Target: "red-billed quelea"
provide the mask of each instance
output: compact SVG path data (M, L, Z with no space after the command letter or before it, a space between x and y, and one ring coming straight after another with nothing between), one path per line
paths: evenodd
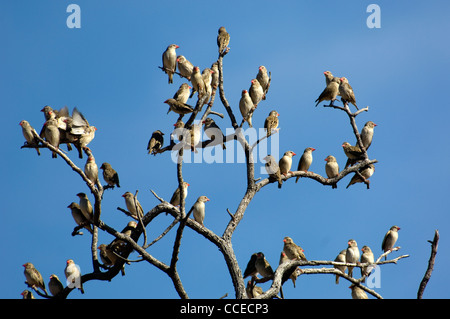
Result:
M295 268L289 271L286 271L284 275L283 274L282 283L283 283L289 279L291 279L293 284L294 288L296 287L296 280L298 276L298 270L297 272L298 267L295 267ZM289 261L289 259L284 251L282 251L280 255L279 265L287 261Z
M356 105L356 101L354 92L351 86L348 81L346 77L341 77L340 79L339 92L344 103L349 103L353 104L358 110L358 106Z
M34 129L29 123L28 121L24 120L23 120L18 124L21 126L23 135L28 145L38 145L39 142L34 134L38 135L37 134L37 133ZM38 147L36 147L36 152L37 150L38 155L40 155L40 151Z
M204 101L204 104L208 103L209 99L210 100L212 93L212 88L211 84L213 71L209 68L205 68L202 72L202 76L205 87L205 91L206 97Z
M313 157L312 152L316 150L315 148L311 147L306 147L299 161L297 170L299 171L308 172L313 160ZM301 176L297 176L295 182L297 183L300 177Z
M168 84L173 83L173 75L176 70L177 59L177 55L176 50L179 46L175 44L172 44L167 47L162 56L163 67L166 74L168 74Z
M93 234L93 231L89 220L85 217L80 208L79 204L73 202L68 206L67 207L71 209L71 213L74 220L78 226L82 226L92 234Z
M327 174L328 179L336 177L339 175L339 166L335 157L331 155L330 155L325 158L326 163L325 166L326 176ZM337 188L337 184L335 183L333 184L332 185L332 189L336 189Z
M367 151L371 145L373 139L374 131L374 127L376 127L378 125L371 121L367 121L369 122L366 122L362 130L360 135L363 145Z
M247 297L250 299L256 298L257 297L263 293L262 287L256 286L255 282L252 282L250 279L247 283L246 289Z
M57 120L55 119L49 119L44 123L43 134L44 135L40 137L45 137L45 140L50 144L56 148L59 148L60 140L60 131L57 125ZM52 158L57 158L57 153L53 151L52 152Z
M366 293L363 289L358 286L354 284L348 287L351 289L351 293L352 299L368 299L368 297Z
M174 99L179 102L182 103L186 104L189 98L190 94L190 90L192 87L187 83L182 83L176 93L174 94L173 99ZM169 109L168 114L170 110L171 109Z
M345 249L341 251L335 259L334 261L337 262L345 263L346 261L346 249ZM336 269L340 270L343 273L345 273L347 266L343 265L334 265L333 267ZM336 275L335 283L338 284L339 284L339 280L340 276L338 275Z
M340 82L340 77L334 76L333 75L330 71L325 71L324 74L326 82L326 86L328 86L330 82L334 81L335 82L339 84Z
M89 200L87 195L84 193L81 192L76 195L79 197L79 206L81 210L83 215L88 221L92 223L93 221L93 209L92 205Z
M25 290L20 294L22 295L22 299L35 299L35 298L31 291L27 290Z
M107 267L112 267L116 263L117 259L118 258L108 246L104 244L102 244L97 247L100 251L100 255L103 265Z
M292 165L292 157L296 155L294 152L289 150L284 153L279 162L280 173L286 176L288 173L292 173L291 169Z
M112 167L108 162L104 162L100 167L103 171L102 175L104 180L107 184L104 188L113 188L116 186L120 188L120 184L119 177L118 173Z
M84 168L84 172L86 176L91 182L92 185L95 185L98 181L98 167L95 161L95 159L93 155L89 155L86 161Z
M346 263L358 263L360 258L360 254L359 250L357 246L357 242L353 239L348 240L348 247L346 251ZM348 270L348 275L353 278L353 266L347 266Z
M193 88L190 97L192 97L196 91L198 94L198 98L201 99L204 95L206 92L206 88L202 75L198 66L195 66L192 73L191 80L192 86Z
M28 263L23 264L24 269L24 273L26 280L26 284L30 287L34 289L40 288L47 295L48 295L42 275L40 273L31 262L26 262Z
M347 188L356 183L361 183L365 182L367 184L367 188L369 188L369 185L370 181L368 180L373 174L375 170L375 166L372 164L368 164L370 165L365 166L360 169L359 170L359 174L360 172L361 176L356 173L354 174L346 188ZM363 178L360 177L363 176Z
M264 94L263 88L257 79L252 79L251 81L251 85L248 91L254 105L256 108L263 98Z
M367 263L371 264L374 263L374 256L372 251L367 245L363 246L361 250L362 252L361 256L360 261L362 264ZM361 268L361 276L369 276L370 274L371 269L370 266L366 266ZM362 281L365 282L365 279Z
M78 265L76 265L72 259L70 259L66 261L66 266L64 271L67 283L67 286L71 288L78 288L81 292L83 295L84 293L80 269Z
M156 155L164 144L164 133L159 130L157 130L153 132L151 137L148 143L147 148L148 154L151 154Z
M298 260L307 261L306 256L305 258L304 250L299 246L295 244L291 237L286 236L283 240L284 243L283 250L288 258L288 259L293 260Z
M227 49L230 41L230 36L225 27L223 26L221 26L218 30L217 42L219 54L223 54Z
M193 112L193 108L187 104L185 103L180 102L172 98L167 100L163 102L167 104L168 104L170 108L169 109L167 113L168 113L171 111L183 116L183 115L188 114Z
M123 253L127 245L125 241L115 238L108 246L112 252L113 251L119 254ZM127 223L127 224L121 232L123 235L127 236L131 236L132 232L136 229L137 225L136 221L132 220Z
M247 90L242 90L240 102L239 100L239 108L244 121L248 122L249 127L252 127L252 118L253 112L250 112L254 109L254 105L250 96Z
M276 129L277 128L279 124L279 120L278 118L279 114L276 110L272 110L269 114L265 121L264 126L267 136L268 137L272 135L272 131Z
M243 277L244 279L251 275L252 279L258 277L256 276L258 272L257 273L255 262L256 264L257 254L259 253L255 253L253 254L252 254L250 259L248 262L243 274Z
M270 87L270 84L271 80L269 75L265 66L261 65L258 70L258 72L256 78L261 85L264 94L262 99L265 100L266 98L267 93Z
M125 198L125 202L127 209L130 214L130 215L136 219L142 218L143 216L143 209L140 203L135 196L130 192L126 192L121 196Z
M96 126L91 126L87 120L81 112L75 107L72 113L72 118L66 119L67 129L67 133L74 142L79 154L79 158L83 158L82 151L94 138L97 130Z
M177 187L172 196L170 202L173 206L178 206L181 204L180 193L180 189L181 188ZM190 184L186 182L183 182L182 186L184 190L184 199L186 199L188 192L188 186L190 186Z
M56 274L52 274L48 283L49 290L52 295L52 296L56 296L64 290L64 286L63 285Z
M217 61L212 64L211 69L213 71L211 81L211 85L213 89L217 89L219 84L219 72L218 65Z
M196 221L203 226L204 226L205 210L205 203L211 200L206 196L200 196L194 204L193 207L193 214L195 221Z
M273 270L269 263L266 259L264 254L262 252L258 252L256 256L255 267L257 271L263 278L267 278L269 279L273 278L274 274Z
M385 253L392 250L395 244L398 239L398 231L401 228L395 225L390 228L390 229L385 235L383 239L381 247L383 252ZM385 261L387 258L387 256L385 256Z
M330 105L334 105L333 104L339 92L339 85L336 81L331 81L326 87L315 101L316 103L316 107L323 101L330 101Z
M199 144L201 136L201 130L202 126L201 123L199 124L193 124L190 130L190 147L192 152L198 153L196 146Z
M349 143L345 141L342 145L344 152L348 159L348 160L345 167L346 168L351 165L357 161L362 159L364 154L358 146L353 146Z
M283 183L280 168L278 163L275 158L271 155L268 155L264 157L265 162L266 160L265 167L265 168L270 178L278 182L278 188L281 188Z
M182 55L179 55L176 60L177 62L178 69L180 74L187 79L190 80L193 70L193 64Z
M224 135L213 119L208 117L203 121L205 134L211 139L211 140L216 142L216 144L221 143L223 149L227 149L224 143L225 139Z

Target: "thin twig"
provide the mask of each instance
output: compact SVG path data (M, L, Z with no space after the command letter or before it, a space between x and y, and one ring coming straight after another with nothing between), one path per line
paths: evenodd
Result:
M433 242L429 241L431 244L431 253L430 258L428 263L428 267L422 280L419 286L418 294L417 295L417 299L422 299L424 291L431 277L432 272L434 268L435 258L437 253L439 238L439 232L436 228Z

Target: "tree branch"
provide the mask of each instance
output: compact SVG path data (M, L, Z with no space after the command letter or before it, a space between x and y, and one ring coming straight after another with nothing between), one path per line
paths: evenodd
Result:
M434 268L435 259L437 252L438 245L439 239L439 231L435 229L435 233L433 241L429 241L431 244L431 253L430 258L428 263L428 267L422 280L419 286L418 294L417 295L417 299L422 299L424 291L427 285L429 280L431 277L432 272Z

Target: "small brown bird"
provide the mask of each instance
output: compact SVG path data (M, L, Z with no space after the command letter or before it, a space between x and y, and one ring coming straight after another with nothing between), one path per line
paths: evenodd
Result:
M52 274L48 283L48 285L50 292L53 295L51 296L55 296L57 295L64 290L64 286L63 285L56 274Z
M340 262L345 263L346 261L346 249L345 249L341 251L335 259L334 261L336 262ZM343 265L334 265L333 267L336 269L340 270L343 274L344 273L347 268L347 266ZM339 280L340 276L338 275L336 275L335 283L338 284L339 284Z
M339 166L335 157L331 155L330 155L324 160L328 163L325 164L325 169L328 179L333 178L339 175ZM336 189L337 188L337 184L335 183L333 184L332 185L332 189Z
M193 208L193 214L195 221L196 221L203 226L204 226L203 221L204 223L205 213L205 203L211 200L206 196L200 196L194 204L192 210Z
M95 161L95 159L93 155L89 155L86 161L86 163L84 167L84 172L86 176L91 182L92 185L95 185L98 181L98 167Z
M183 115L188 114L193 112L193 108L189 105L185 103L179 102L176 100L172 98L164 101L164 103L168 104L170 108L169 109L167 113L168 113L171 111L172 111L180 115Z
M283 240L284 243L283 250L288 258L288 259L293 260L300 260L307 261L307 260L305 256L304 251L300 246L296 245L292 239L291 237L285 236Z
M121 255L124 251L127 246L126 242L120 239L114 239L108 246L109 250L117 253ZM133 220L128 222L126 227L121 231L122 234L127 236L131 236L132 232L136 229L137 225L136 221Z
M382 242L382 246L381 247L383 252L385 253L391 250L394 246L398 238L398 231L401 228L395 225L390 228L390 229L385 235ZM387 258L387 256L385 256L385 261Z
M329 71L325 71L324 73L326 82L326 86L328 86L330 82L334 81L335 82L339 84L340 82L340 77L333 76L333 74Z
M80 269L78 265L76 265L72 259L70 259L66 261L66 266L64 271L67 282L68 287L73 288L78 288L81 292L83 295L84 293Z
M330 105L334 105L333 104L339 92L339 85L336 81L331 81L322 92L316 100L316 106L317 108L318 104L325 100L330 101Z
M345 154L348 158L348 160L345 167L346 168L351 164L356 162L357 161L362 159L364 154L358 146L353 146L349 144L351 143L345 142L342 145Z
M92 223L93 221L93 209L92 205L89 200L86 194L81 192L76 195L79 197L79 206L81 210L83 215L88 221Z
M274 130L278 127L279 123L279 119L278 118L279 114L276 110L272 110L269 114L269 115L266 119L264 125L264 127L267 133L267 137L271 136L273 130Z
M367 152L373 140L374 128L378 125L371 121L367 121L369 122L366 122L362 130L360 135L363 145Z
M348 242L348 247L346 251L346 263L356 263L358 262L360 258L360 254L359 250L357 246L357 242L355 240L351 239ZM348 276L353 277L352 275L354 266L348 266Z
M256 298L257 297L263 293L262 287L256 286L255 282L252 282L250 279L247 283L246 289L247 297L250 299Z
M45 140L50 144L56 148L59 148L60 140L60 131L57 125L57 120L55 119L50 119L44 123L43 133L44 135L40 137L45 137ZM57 153L53 151L52 152L52 158L57 158Z
M173 83L173 75L176 70L177 58L176 49L180 47L176 44L172 44L167 47L162 56L162 59L164 71L168 76L168 84Z
M349 287L352 291L351 292L352 299L368 299L368 297L366 293L363 289L358 286L354 284L353 284Z
M370 181L368 180L373 174L375 170L375 166L373 164L369 164L369 165L362 167L359 171L359 172L364 178L363 180L356 172L354 175L351 179L349 183L346 188L356 183L364 183L362 182L370 183Z
M262 252L258 252L256 257L255 266L256 269L259 274L264 278L273 278L274 274L274 272L272 268Z
M164 144L164 133L159 130L157 130L153 132L151 137L149 141L147 146L148 154L151 154L156 155Z
M37 134L37 133L34 129L29 123L28 121L24 120L22 120L19 124L22 128L22 132L27 144L30 145L37 145L40 143L39 142L34 134L38 135ZM39 155L40 155L40 151L38 147L35 148L38 154Z
M342 77L340 78L339 93L344 103L349 103L353 104L356 108L358 111L358 107L356 104L355 95L353 90L347 79L348 78Z
M180 189L181 188L177 187L172 196L170 202L173 206L178 206L181 204L180 193ZM190 184L186 182L183 182L182 186L184 190L184 199L186 199L188 192L188 186L190 186Z
M114 266L118 258L108 246L104 244L102 244L98 247L96 248L100 250L100 255L103 265L107 267L111 267Z
M64 120L67 126L67 130L66 133L77 149L79 154L79 158L83 158L83 154L82 150L95 138L95 133L98 129L94 126L91 126L83 114L75 107L72 113L72 117Z
M296 280L298 276L298 267L296 267L293 269L288 271L288 269L284 274L282 279L282 283L283 283L289 279L292 281L294 288L296 288ZM279 265L289 260L289 259L284 251L282 251L280 255Z
M176 60L179 72L181 75L189 80L190 80L193 70L193 64L182 55L179 55Z
M230 41L230 36L225 27L223 26L222 26L218 29L218 33L217 40L218 50L219 54L223 54L227 49Z
M198 153L196 146L199 144L201 136L201 130L202 126L201 123L199 124L193 124L189 132L190 133L188 141L189 141L191 151Z
M190 97L192 97L196 91L198 93L198 97L199 99L203 98L203 97L206 92L206 86L203 79L202 75L198 66L195 66L192 73L191 77L191 81L193 89L191 94Z
M219 72L218 65L217 61L212 64L211 69L213 72L212 74L211 85L213 89L217 89L219 85Z
M256 78L261 85L263 90L263 98L261 99L265 100L266 98L267 93L270 87L271 79L270 75L269 75L267 70L265 66L261 65L258 70L258 72Z
M246 267L244 271L243 277L244 279L248 277L248 276L252 276L252 278L256 278L257 273L258 273L256 269L256 265L255 265L258 253L253 253L255 254L252 254L250 259L248 262Z
M78 203L73 202L66 208L70 208L72 216L78 226L79 226L83 225L85 229L89 231L93 235L93 231L89 221L84 215L81 210L81 209Z
M282 157L279 162L280 173L286 176L288 173L292 173L291 169L292 165L292 157L296 155L297 154L292 151L286 151Z
M310 147L306 147L299 161L297 170L306 172L308 171L313 160L312 152L316 150L317 149ZM300 177L301 176L297 176L295 182L297 183Z
M253 102L247 90L242 90L240 102L239 100L239 108L244 121L248 122L249 127L252 127L252 118L253 112L250 112L253 110L254 106Z
M190 89L193 88L186 83L182 83L176 93L174 94L173 99L174 99L178 102L185 104L186 104L189 98L190 94ZM169 109L167 113L171 112L170 111L170 107Z
M34 289L41 288L39 289L43 290L46 295L48 295L42 275L40 273L31 262L28 262L22 265L25 267L24 271L25 279L26 277L26 281L25 283L30 287Z
M269 155L263 158L266 162L265 167L270 179L274 179L274 180L278 181L278 188L281 188L282 186L283 181L282 180L281 173L279 165L273 156Z
M261 85L257 79L252 79L251 81L251 85L248 91L254 105L254 107L258 107L257 106L261 101L263 99L264 93L263 89Z
M110 164L106 162L103 162L100 168L101 169L103 170L103 177L104 181L108 184L103 188L113 188L116 186L120 188L120 185L118 173L114 170Z
M223 149L226 149L225 143L225 139L224 135L213 119L208 117L203 121L205 134L212 140L218 143L221 143ZM217 141L216 141L216 137L217 137Z
M23 299L35 299L35 298L31 291L27 290L24 290L21 294Z
M361 250L362 252L360 260L361 263L370 263L370 264L374 263L374 257L373 253L369 247L365 245L366 246L363 246ZM370 274L371 268L368 268L371 266L361 267L361 276L369 276ZM365 279L362 281L365 282Z
M131 215L133 217L136 219L139 219L139 215L142 219L143 215L143 209L140 203L135 196L131 192L127 192L122 195L123 196L125 200L126 206L128 211Z
M209 100L211 98L212 92L212 88L211 84L212 80L212 74L215 72L209 68L205 68L202 72L202 76L204 84L205 84L205 93L207 94L207 98L205 100L204 104L206 104Z

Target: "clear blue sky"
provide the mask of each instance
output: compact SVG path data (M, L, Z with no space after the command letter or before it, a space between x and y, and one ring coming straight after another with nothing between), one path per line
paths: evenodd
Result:
M273 267L277 267L283 236L289 236L304 248L307 258L313 260L332 260L352 237L360 246L369 245L378 257L383 235L393 224L401 227L397 244L403 248L390 256L411 255L397 264L383 266L379 294L386 298L414 298L427 266L434 230L439 229L441 237L435 269L425 292L424 298L450 298L449 277L445 267L449 262L449 165L443 165L450 155L447 120L449 116L446 76L450 68L448 1L418 2L394 1L375 1L381 7L381 29L369 29L366 24L368 1L269 1L193 2L103 1L73 1L81 7L81 29L69 29L66 25L68 1L2 1L0 5L0 101L4 113L0 120L4 133L1 161L2 190L0 287L0 298L19 298L25 287L22 263L33 262L47 282L52 272L64 279L65 261L72 257L85 273L92 271L89 235L71 237L75 225L67 205L78 200L76 193L89 191L86 185L61 159L53 159L45 148L39 158L33 149L19 149L24 141L19 124L25 118L39 131L44 121L42 106L78 108L98 130L90 146L98 163L109 162L119 172L122 188L105 191L102 216L105 222L120 230L129 220L115 208L125 206L122 193L139 190L139 199L146 212L158 203L151 193L151 188L168 201L177 184L175 166L168 153L154 157L146 154L146 146L152 132L160 128L168 137L176 118L162 101L172 96L183 80L176 75L171 86L160 69L162 51L173 42L181 47L176 51L204 69L217 59L216 37L218 28L224 24L231 35L230 52L224 59L225 91L239 121L238 103L242 89L248 89L260 64L272 71L272 85L266 100L260 104L253 120L255 126L261 127L270 110L275 109L280 113L280 154L289 149L299 154L294 158L294 169L305 147L316 147L311 170L324 175L325 156L333 154L343 168L346 159L341 146L343 141L355 142L346 115L337 110L314 106L314 102L324 87L324 70L349 78L360 106L369 106L369 111L357 117L358 128L370 119L378 124L368 156L379 161L368 191L361 183L345 189L351 176L345 177L334 190L307 179L286 181L281 191L273 183L257 194L233 237L233 247L242 269L252 253L262 250ZM184 165L184 179L191 184L187 201L189 208L200 195L208 195L205 225L220 235L230 219L225 209L234 210L245 192L245 164L201 164ZM217 298L234 292L224 261L217 248L190 229L185 229L179 263L180 275L191 298ZM112 282L87 282L84 296L75 290L69 298L178 298L169 277L147 263L135 263L126 267L126 277L117 276ZM289 281L283 290L287 298L351 298L347 281L336 286L330 274L299 277L296 290ZM175 231L148 251L165 262L169 261ZM171 218L162 215L148 227L148 235L153 239L171 222ZM86 163L71 151L70 156L80 168ZM100 242L109 243L112 237L101 231ZM213 110L226 112L217 98ZM229 126L229 119L216 121L224 129Z

